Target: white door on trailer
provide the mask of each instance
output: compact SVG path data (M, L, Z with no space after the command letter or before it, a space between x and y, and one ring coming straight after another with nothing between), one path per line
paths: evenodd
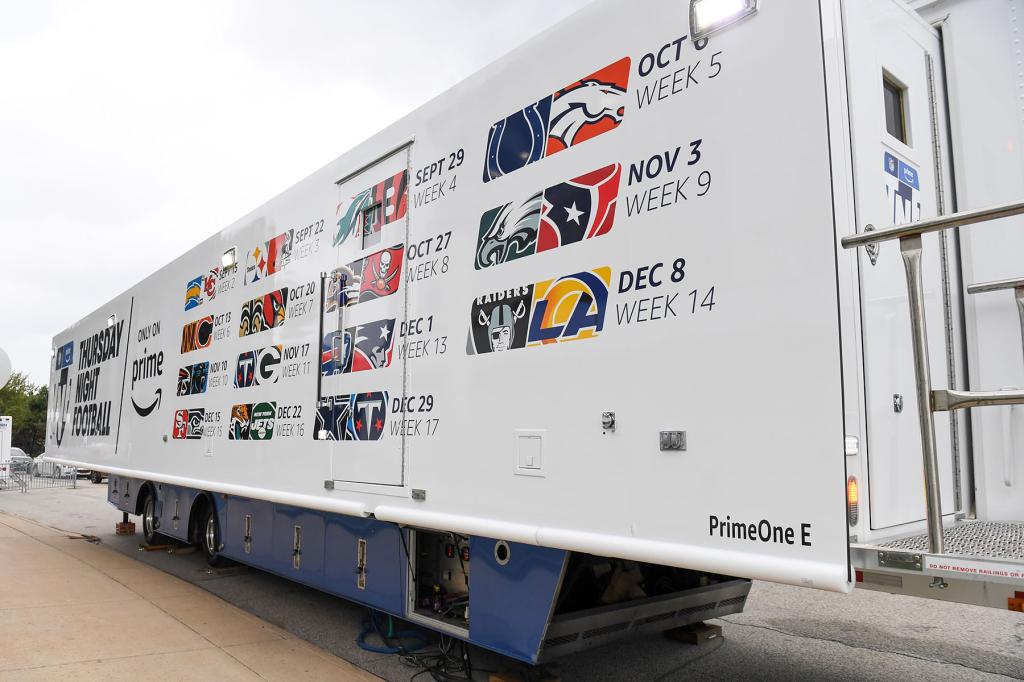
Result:
M901 5L884 0L846 3L848 71L859 225L884 228L951 212L949 169L944 157L948 150L941 62L941 46L938 34ZM887 242L874 253L861 251L860 258L867 425L867 456L871 528L880 529L923 520L925 511L922 460L905 273L897 244ZM953 330L960 327L959 275L955 262L952 235L925 235L923 265L927 326L933 385L938 388L950 385L950 362L962 378L956 340L952 354L947 356L947 340L960 338ZM962 508L957 482L958 444L947 414L937 414L936 425L943 513L949 514Z
M400 432L392 435L388 417L393 403L401 404L404 384L404 360L396 350L396 339L407 316L403 266L408 225L408 167L410 146L406 146L338 182L336 220L333 240L338 268L327 275L324 286L321 378L316 439L329 441L334 481L403 487L405 471L403 437Z

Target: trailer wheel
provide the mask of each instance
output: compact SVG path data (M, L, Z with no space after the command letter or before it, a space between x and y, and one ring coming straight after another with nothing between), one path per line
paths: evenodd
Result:
M145 542L150 545L155 544L157 539L155 509L155 495L151 492L147 494L143 503L142 514L142 520L143 534Z
M220 554L220 534L219 525L215 511L212 504L206 506L203 520L201 527L201 543L208 564L213 567L223 566L228 564L228 560Z
M101 483L104 475L100 472L94 471L90 471L90 480L93 484L97 484Z

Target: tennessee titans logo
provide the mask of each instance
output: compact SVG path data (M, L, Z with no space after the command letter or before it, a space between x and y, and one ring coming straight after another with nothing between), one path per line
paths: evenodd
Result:
M384 391L322 397L318 402L313 434L314 440L374 441L382 438L386 423L389 392Z
M488 133L483 181L488 182L613 129L623 121L631 60L626 57L527 106L492 125Z
M237 360L234 384L235 388L245 388L255 385L256 351L248 351L240 354Z
M351 415L346 432L346 440L364 441L379 440L383 434L387 413L387 392L372 392L370 393L353 394L351 401Z

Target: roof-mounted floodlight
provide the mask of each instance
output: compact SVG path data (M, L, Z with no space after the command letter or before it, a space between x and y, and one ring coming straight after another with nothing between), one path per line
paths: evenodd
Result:
M111 314L107 319L107 327L111 327L115 324L116 320L116 316L115 314Z
M225 251L222 256L222 268L225 270L231 270L235 266L236 260L236 251L235 247L232 247Z
M690 0L690 27L691 41L701 39L746 17L753 14L757 11L758 0Z

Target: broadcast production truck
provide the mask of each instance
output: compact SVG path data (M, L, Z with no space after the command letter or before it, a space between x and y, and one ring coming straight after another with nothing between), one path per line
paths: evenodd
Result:
M953 0L907 4L890 0L601 0L444 93L122 293L54 338L46 455L55 462L107 473L109 503L140 518L145 536L199 544L211 562L239 561L523 661L533 661L743 610L752 579L841 592L860 587L1021 610L1024 598L1024 369L1019 312L1024 313L1024 214L1023 112L1018 0Z

